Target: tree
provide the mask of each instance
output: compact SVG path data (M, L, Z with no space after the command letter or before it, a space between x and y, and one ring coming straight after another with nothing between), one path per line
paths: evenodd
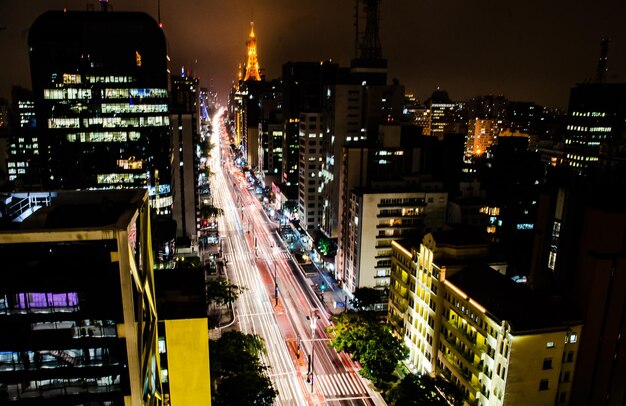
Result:
M201 265L200 261L200 257L196 256L192 257L183 257L179 262L177 259L176 265L176 269L181 271L198 269Z
M464 402L460 390L441 378L433 378L428 375L417 376L419 375L409 374L387 392L386 402L391 405L416 406L420 405L431 406L437 406L460 405Z
M403 359L408 355L408 351L400 339L392 335L389 326L384 325L369 338L360 359L362 368L359 372L367 378L373 381L376 386L380 386L384 382L388 382L393 380L393 373L399 361Z
M267 375L268 368L260 363L260 355L266 351L262 339L256 335L245 334L237 331L225 332L219 340L211 340L209 348L211 361L210 365L214 391L214 405L271 405L278 394L272 385Z
M269 406L274 404L274 400L278 394L272 385L270 379L264 374L253 371L244 371L237 374L224 377L217 386L218 395L215 404L219 406L244 405L254 405Z
M200 208L200 214L201 218L206 219L207 219L213 216L218 216L223 215L223 209L216 207L212 205L202 205Z
M215 147L215 144L211 143L207 137L201 144L201 146L202 150L206 152L206 153L208 156Z
M240 293L246 289L234 284L230 284L225 278L216 278L214 279L210 279L206 281L207 303L209 305L215 305L219 306L228 305L233 302L236 301Z
M371 288L367 287L362 287L356 289L354 293L354 298L350 300L350 303L356 310L361 311L372 310L375 304L380 303L387 300L388 290L384 290Z
M217 371L229 372L235 372L244 366L255 368L259 367L259 356L265 352L263 341L258 335L246 334L236 331L230 331L225 333L217 340L211 340L210 352L211 368Z
M367 378L372 380L376 386L381 386L386 382L392 380L392 375L399 361L406 357L407 351L401 340L391 334L391 330L389 326L381 322L379 318L370 313L345 312L332 319L335 325L326 329L333 337L329 345L337 350L351 354L351 358L359 362L362 366L360 373Z
M344 312L333 318L333 326L328 327L327 331L333 338L329 345L340 352L345 352L353 355L353 358L357 358L360 356L362 347L368 336L368 331L375 322L368 315L360 314L353 312Z

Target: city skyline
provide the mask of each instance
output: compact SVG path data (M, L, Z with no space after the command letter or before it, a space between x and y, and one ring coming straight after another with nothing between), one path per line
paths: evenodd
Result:
M529 101L566 110L570 89L576 84L593 80L600 52L600 39L610 37L607 82L626 82L626 33L621 28L620 17L626 9L626 5L616 0L609 0L592 6L559 0L546 4L537 1L511 5L485 1L473 5L431 2L382 2L380 32L383 56L388 60L390 82L394 77L420 100L425 100L438 87L448 92L452 100L459 101L486 94L500 94L514 101ZM244 62L249 22L254 19L260 65L268 80L280 77L284 62L330 60L346 67L354 55L354 2L303 2L275 1L269 6L249 1L204 3L190 0L183 2L161 2L161 18L168 43L171 73L178 73L183 65L199 78L202 86L208 87L212 81L221 102L225 103L230 84L236 79L237 65ZM86 10L88 5L97 11L99 2L59 0L33 3L26 9L16 0L5 0L0 5L0 51L5 57L5 63L0 66L0 97L9 98L12 84L31 88L27 44L28 30L38 16L50 9ZM157 0L140 0L133 2L111 1L113 11L145 11L158 20Z

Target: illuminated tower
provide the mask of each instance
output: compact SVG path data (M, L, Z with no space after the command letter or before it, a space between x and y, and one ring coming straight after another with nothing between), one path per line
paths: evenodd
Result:
M247 41L248 50L247 55L246 72L245 76L244 81L252 80L257 81L261 80L259 69L259 65L256 46L256 40L253 27L254 23L250 22L251 28L248 43Z

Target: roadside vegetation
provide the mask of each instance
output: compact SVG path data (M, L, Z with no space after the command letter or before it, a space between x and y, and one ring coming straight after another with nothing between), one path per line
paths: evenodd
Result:
M236 331L224 333L218 340L210 340L209 348L210 356L210 370L212 385L212 404L218 406L242 405L269 406L273 404L278 392L273 386L268 376L268 368L260 363L260 355L265 353L265 347L262 339L258 335L246 334Z

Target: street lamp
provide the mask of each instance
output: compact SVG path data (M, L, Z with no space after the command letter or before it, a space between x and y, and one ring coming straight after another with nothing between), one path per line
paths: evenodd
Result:
M309 365L307 373L307 380L311 385L311 393L315 392L314 391L313 382L314 384L314 346L312 345L311 349L311 353L308 358L308 365Z
M275 306L278 306L278 288L276 272L276 266L274 265L274 273L275 291Z
M311 336L313 340L315 336L316 323L320 318L320 316L318 315L313 315L313 311L311 311L311 315L309 316L307 316L307 320L310 320L311 332Z

